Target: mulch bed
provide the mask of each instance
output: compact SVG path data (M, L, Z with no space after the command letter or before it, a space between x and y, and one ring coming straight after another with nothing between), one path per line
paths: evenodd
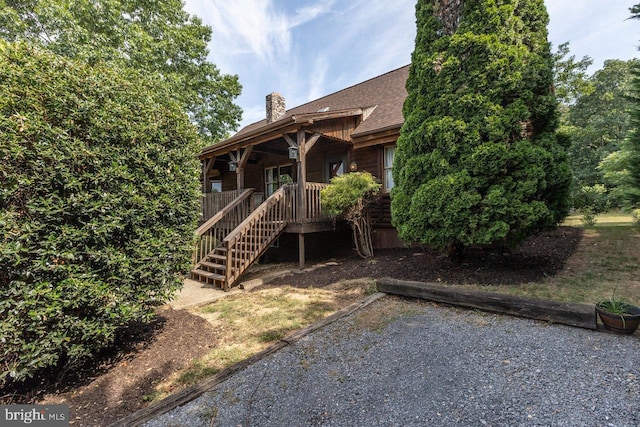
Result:
M582 229L570 227L560 227L556 230L545 232L530 238L519 247L503 253L482 249L468 250L461 259L451 260L445 255L419 248L389 249L376 251L373 259L365 260L355 257L337 261L339 265L333 265L310 272L276 280L272 284L285 284L297 287L319 287L334 283L339 280L369 277L376 278L389 277L401 280L428 282L444 282L451 285L462 284L493 285L516 285L538 281L562 270L567 259L576 249L582 237Z
M150 324L134 325L119 338L115 348L100 354L93 365L69 374L60 381L55 371L37 384L27 384L19 389L0 390L0 403L69 404L71 424L79 426L105 426L145 406L144 396L152 392L155 385L178 370L187 366L192 358L205 355L216 345L217 335L212 325L202 318L183 310L159 309L156 319Z

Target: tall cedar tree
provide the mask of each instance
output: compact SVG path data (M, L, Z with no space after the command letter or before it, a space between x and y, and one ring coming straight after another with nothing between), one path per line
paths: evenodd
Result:
M568 195L571 177L565 146L559 143L555 133L558 122L553 84L552 60L546 27L549 18L542 0L418 0L416 11L418 32L407 85L408 95L404 105L405 122L398 141L393 173L396 186L392 192L393 221L402 239L441 249L456 250L468 246L517 243L529 235L558 224L568 212Z

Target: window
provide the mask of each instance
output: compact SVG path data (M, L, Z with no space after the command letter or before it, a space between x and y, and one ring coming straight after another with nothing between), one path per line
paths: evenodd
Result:
M394 186L393 175L392 176L393 163L395 151L395 146L384 147L384 162L383 166L384 170L384 189L387 191L391 190Z
M211 192L214 193L222 192L222 181L220 180L212 180L211 182L210 180L211 188Z
M329 161L328 163L329 173L329 177L330 179L336 176L340 176L344 174L344 164L343 160L338 160L336 161Z
M346 156L339 157L325 158L325 166L324 178L328 184L332 178L342 175L347 172L346 167Z
M267 197L271 195L281 186L293 182L293 169L291 165L287 165L285 166L280 166L268 168L265 169L265 194Z

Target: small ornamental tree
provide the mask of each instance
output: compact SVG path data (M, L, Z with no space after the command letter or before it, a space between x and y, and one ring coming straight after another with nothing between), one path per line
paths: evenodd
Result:
M457 253L466 246L517 243L527 236L560 223L568 211L568 193L571 175L564 146L559 143L555 134L558 121L553 86L552 58L546 30L548 19L543 0L446 0L418 0L416 8L418 29L407 86L408 96L404 105L405 120L397 146L393 172L396 185L391 194L393 223L402 239Z
M0 40L0 366L0 385L29 378L43 368L57 368L64 372L114 342L116 331L132 322L149 319L153 307L166 301L181 285L180 273L188 270L198 212L199 181L197 132L179 103L173 101L164 85L128 68L116 69L104 66L87 66L22 42L10 43Z
M352 228L355 247L358 254L363 258L373 257L373 247L371 237L371 226L368 214L367 207L379 192L381 186L369 172L357 172L337 176L331 179L331 184L321 191L321 200L324 212L337 217L342 217L348 221Z

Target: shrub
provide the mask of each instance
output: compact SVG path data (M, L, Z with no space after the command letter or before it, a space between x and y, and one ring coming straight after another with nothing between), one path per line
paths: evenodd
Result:
M369 172L357 172L337 176L331 179L331 184L321 191L321 200L324 211L331 215L344 217L351 225L353 232L353 237L356 250L361 257L365 258L373 255L373 248L371 238L371 227L367 213L367 207L382 187Z
M162 84L131 70L87 65L66 59L24 43L0 42L0 290L1 384L34 376L41 368L69 369L112 343L117 330L131 322L150 318L153 306L166 301L181 284L179 273L188 269L194 229L198 211L198 185L197 140L193 125Z
M574 197L574 206L582 215L582 222L588 226L594 226L597 220L596 217L601 213L606 212L610 206L606 186L599 184L591 186L583 186L580 190Z

